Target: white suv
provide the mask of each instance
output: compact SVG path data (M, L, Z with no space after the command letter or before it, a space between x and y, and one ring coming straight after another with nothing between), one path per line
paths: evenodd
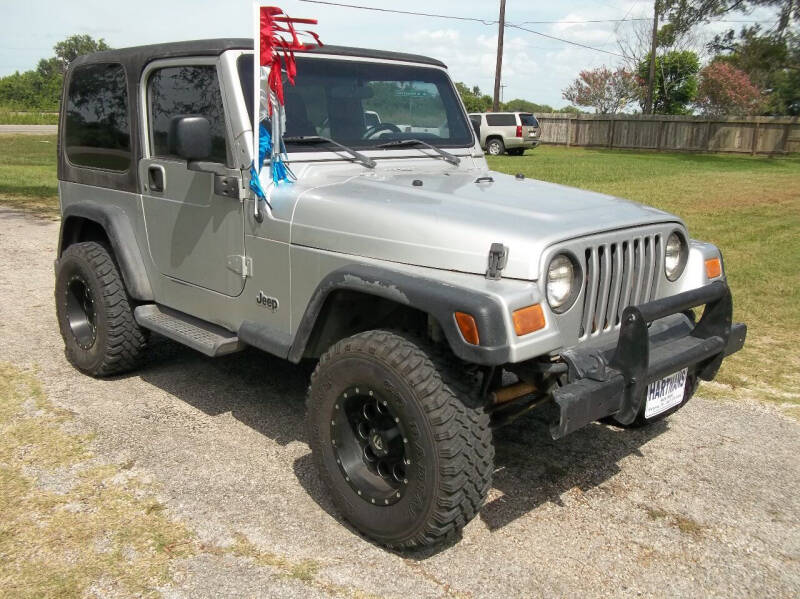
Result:
M522 155L525 149L538 146L540 139L540 126L534 115L530 113L520 112L496 112L494 113L472 113L468 116L479 133L481 147L491 155L502 155L505 151L510 155Z

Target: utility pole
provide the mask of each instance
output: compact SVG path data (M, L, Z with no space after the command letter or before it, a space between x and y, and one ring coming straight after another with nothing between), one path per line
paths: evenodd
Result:
M502 68L503 44L505 21L505 0L500 0L500 8L497 53L494 89L492 110L496 112L500 110L501 73Z
M654 0L654 11L652 35L650 54L650 58L648 82L644 113L649 114L653 114L654 87L655 83L656 55L658 31L659 11L659 0Z

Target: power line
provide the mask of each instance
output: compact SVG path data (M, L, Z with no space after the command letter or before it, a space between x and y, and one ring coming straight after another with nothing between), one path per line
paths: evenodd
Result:
M486 25L490 25L500 23L496 20L492 21L475 18L467 17L397 10L342 3L323 0L299 0L302 2L373 11L399 14L403 14L469 21L480 22ZM626 58L624 55L594 47L537 31L506 21L505 26L517 29L543 37L579 47L619 57Z
M464 17L452 15L448 15L390 9L350 4L321 0L299 0L302 2L357 9L389 13L431 17L465 21L478 22L487 25L497 24L499 20L489 20L471 17Z
M630 21L647 21L652 19L646 18L633 18L631 19L623 18L621 19L607 19L585 20L578 20L568 21L564 20L536 21L526 21L519 23L519 25L532 24L583 24L604 23Z
M524 31L550 39L562 42L567 44L572 45L618 57L627 59L628 57L622 54L606 50L554 36L530 29L517 25L511 23L507 23L506 26Z
M418 16L477 22L487 25L497 24L499 20L491 20L474 17L465 17L454 15L399 10L335 2L328 0L299 0L302 2L380 12ZM645 21L653 20L647 17L627 18L638 2L635 2L623 18L612 19L562 20L524 21L516 25L537 24L588 24ZM772 20L714 20L709 22L730 23L768 23Z
M606 19L575 21L527 21L517 24L506 21L505 26L578 47L622 58L629 59L626 55L566 39L524 27L525 24L571 24L617 22L617 23L635 21L652 21L648 18L638 18L628 19L628 15L632 12L633 5L622 19ZM366 6L325 0L300 0L301 2L370 11L387 13L429 17L463 21L476 22L486 25L498 24L499 20L491 20L472 17L462 17L462 16L401 10ZM742 21L720 20L715 22L740 22L747 23L760 21Z

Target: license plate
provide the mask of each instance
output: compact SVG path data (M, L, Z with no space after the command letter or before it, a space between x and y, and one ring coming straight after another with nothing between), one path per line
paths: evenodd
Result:
M659 414L681 403L685 393L685 387L688 369L684 369L661 379L648 384L645 408L645 418L650 418Z

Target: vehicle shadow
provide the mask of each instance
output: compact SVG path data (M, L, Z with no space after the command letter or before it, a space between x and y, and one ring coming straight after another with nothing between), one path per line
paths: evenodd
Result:
M557 416L554 406L548 406L521 418L494 432L496 456L492 491L479 516L491 531L498 530L547 503L562 505L561 495L575 488L585 492L604 483L620 471L619 462L629 456L641 456L640 447L667 430L667 421L661 421L644 428L626 430L597 423L588 426L558 441L551 440L548 423ZM138 372L142 379L211 416L228 413L257 432L282 445L295 441L306 442L304 422L305 396L310 370L307 366L298 366L256 350L250 350L220 358L210 359L169 340L154 336L147 365ZM316 472L311 453L296 459L293 468L298 481L312 499L326 512L337 520L342 520ZM455 538L451 543L400 554L404 557L422 560L437 554L459 540ZM352 532L359 533L345 523Z
M629 456L642 456L640 448L646 443L666 431L668 427L667 421L660 421L640 429L623 429L595 422L559 440L553 440L549 431L550 423L557 418L556 406L551 406L495 431L494 437L496 453L493 480L494 496L499 491L501 495L490 499L482 508L480 516L490 530L497 530L546 503L563 505L561 495L575 488L585 492L604 483L620 471L619 462Z
M305 394L311 370L305 365L297 365L254 349L216 358L209 358L191 349L156 335L152 335L146 362L134 375L210 416L216 416L227 413L257 432L283 446L295 440L305 442L304 416L305 412Z

